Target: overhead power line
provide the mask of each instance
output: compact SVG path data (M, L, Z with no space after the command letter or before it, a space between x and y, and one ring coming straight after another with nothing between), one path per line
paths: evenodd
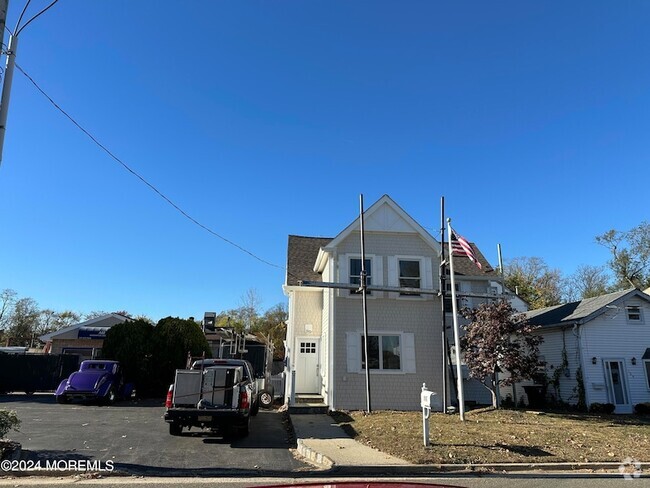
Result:
M166 202L186 218L194 224L209 233L257 260L269 266L286 271L285 267L270 262L264 259L233 241L221 235L197 220L189 214L141 175L134 170L105 146L94 136L79 123L47 94L32 77L25 72L17 63L16 67L35 87L48 101L101 149L126 170L147 186Z

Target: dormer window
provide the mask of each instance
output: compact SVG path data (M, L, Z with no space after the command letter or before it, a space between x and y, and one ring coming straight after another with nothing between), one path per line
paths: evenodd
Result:
M349 263L349 283L354 285L361 286L361 258L350 258ZM370 259L365 259L366 283L367 287L368 286L372 285L372 264ZM350 290L350 294L358 294L362 292L355 290ZM370 294L371 290L366 292Z

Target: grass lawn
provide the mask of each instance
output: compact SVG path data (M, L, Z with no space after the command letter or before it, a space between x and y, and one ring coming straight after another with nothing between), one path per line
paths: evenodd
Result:
M461 422L458 415L430 414L430 448L423 447L422 418L421 412L375 412L370 415L361 412L333 413L334 418L357 441L416 464L465 463L598 462L619 462L628 457L644 462L650 461L650 417L578 414L574 413L541 413L511 410L480 409L466 413L466 422Z

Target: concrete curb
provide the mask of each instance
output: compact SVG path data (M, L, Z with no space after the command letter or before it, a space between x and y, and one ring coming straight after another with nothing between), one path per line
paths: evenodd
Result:
M303 439L297 439L297 450L300 455L311 462L317 465L321 466L326 469L332 469L336 464L327 456L305 445Z
M479 464L419 464L397 465L377 465L355 466L338 465L326 455L310 447L306 446L303 439L297 438L297 452L307 460L328 470L346 470L354 471L361 468L365 473L374 472L396 474L421 474L462 472L466 473L479 472L506 472L529 471L582 471L580 470L618 472L622 462L573 462L551 463L501 463ZM642 462L640 468L642 473L650 473L650 462Z

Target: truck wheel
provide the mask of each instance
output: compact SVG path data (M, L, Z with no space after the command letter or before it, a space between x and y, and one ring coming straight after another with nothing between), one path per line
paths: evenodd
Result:
M271 392L265 390L261 392L259 396L259 400L260 406L266 409L268 409L272 407L273 401L273 396Z
M180 436L182 432L182 425L176 422L172 422L170 423L169 424L169 431L170 435L175 436Z

